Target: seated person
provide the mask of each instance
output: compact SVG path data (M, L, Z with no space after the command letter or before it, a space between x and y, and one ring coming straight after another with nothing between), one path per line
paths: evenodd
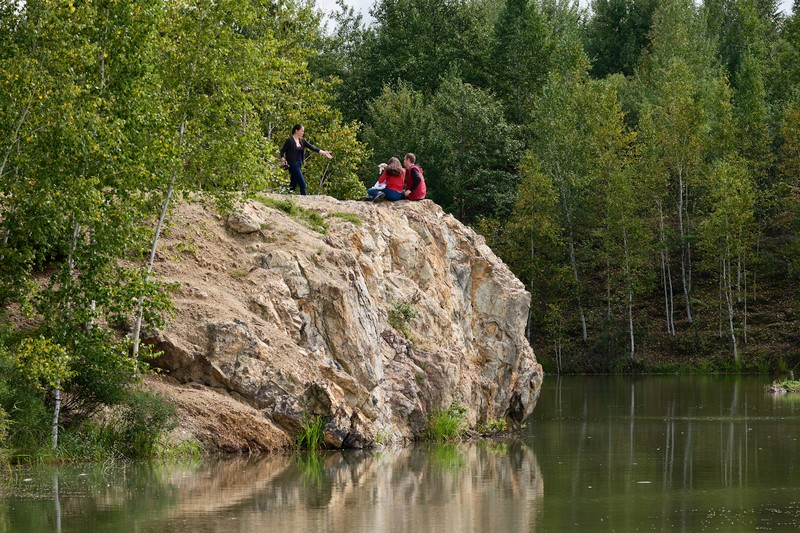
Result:
M407 153L404 158L403 166L405 167L406 179L404 195L407 200L420 200L425 198L426 194L426 186L423 175L423 171L416 163L416 156L412 153Z
M384 200L395 201L404 199L405 172L398 158L392 156L387 163L379 165L382 173L375 185L367 191L368 198L375 202L380 202Z

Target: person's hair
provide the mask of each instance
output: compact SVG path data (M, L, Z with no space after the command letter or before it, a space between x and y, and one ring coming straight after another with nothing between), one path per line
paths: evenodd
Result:
M291 133L292 135L298 131L299 130L303 128L303 125L301 124L297 124L293 126Z
M415 162L416 158L414 153L407 153L404 158L404 159L408 159L412 165L416 163Z
M398 158L393 157L388 160L387 166L385 170L386 174L392 176L399 176L403 174L403 168Z

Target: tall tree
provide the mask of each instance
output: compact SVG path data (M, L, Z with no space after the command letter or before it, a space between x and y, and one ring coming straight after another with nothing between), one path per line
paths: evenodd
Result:
M710 211L700 224L699 233L701 246L706 253L707 260L716 266L721 288L721 302L726 310L726 315L731 342L731 348L735 364L740 365L739 344L735 322L736 316L737 301L744 301L744 308L741 331L746 344L747 334L747 301L746 297L747 267L751 259L755 241L754 206L754 189L745 163L732 158L718 162L708 180ZM736 280L738 272L743 272L745 297L741 299L737 297L735 288L739 285Z
M142 284L135 271L118 261L138 249L147 198L152 166L147 158L149 140L140 134L151 118L147 96L154 83L148 75L157 14L155 3L122 1L77 5L30 1L3 12L3 26L11 30L0 53L0 74L9 90L1 100L0 107L11 112L11 120L0 124L2 160L0 172L3 245L0 260L5 296L27 305L37 318L43 340L17 352L69 360L69 371L49 383L54 386L53 443L57 445L61 387L68 387L85 407L119 399L119 385L130 381L136 361L129 358L124 343L116 342L108 324L116 323L130 311L130 301L144 293L156 294L155 284ZM146 310L155 318L163 300L155 296ZM37 272L46 269L49 276L36 277Z
M331 39L338 47L333 53L341 69L327 68L343 80L336 90L338 101L346 105L344 113L347 118L366 121L366 103L380 95L385 84L395 87L402 80L415 90L431 95L439 87L441 73L453 72L470 84L485 88L487 84L486 72L492 56L489 52L491 31L496 15L492 0L378 0L370 10L375 22L365 29L348 11L343 11L340 21L345 23ZM322 68L331 61L316 63ZM326 53L332 53L331 46L326 46Z
M591 62L593 76L602 78L610 74L618 73L628 76L632 76L648 43L648 35L651 27L653 15L658 4L658 0L594 0L591 5L592 12L586 26L586 50Z
M493 51L492 86L504 103L508 119L513 123L522 124L530 110L530 104L537 96L545 82L551 66L552 43L551 28L537 0L506 0L495 25Z
M694 210L699 202L692 195L703 179L708 164L717 154L724 154L730 129L730 97L726 80L717 67L711 42L704 37L704 22L692 3L684 0L666 0L655 13L650 46L638 78L642 100L639 126L644 153L648 154L649 166L654 173L665 172L669 192L661 199L656 198L659 215L658 227L674 223L678 241L679 270L687 320L693 323L692 300L692 247ZM661 232L663 251L667 252L666 232ZM662 281L664 288L673 286L670 278ZM672 303L668 302L666 307L673 309Z
M531 145L530 153L545 175L552 181L558 200L559 223L564 237L565 255L572 277L572 294L580 325L581 337L584 342L588 341L588 330L586 312L586 298L589 293L584 276L587 265L582 261L583 246L588 246L590 238L587 232L592 225L588 220L595 212L591 201L595 199L590 140L591 133L584 127L589 117L593 95L588 91L584 72L579 70L565 75L553 73L544 88L542 98L537 104L532 129L537 133Z

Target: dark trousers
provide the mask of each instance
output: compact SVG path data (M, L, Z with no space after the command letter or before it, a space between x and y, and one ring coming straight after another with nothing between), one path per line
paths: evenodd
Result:
M299 186L301 195L306 195L306 182L303 175L301 168L301 163L298 161L289 166L290 182L289 188L293 193L297 186Z

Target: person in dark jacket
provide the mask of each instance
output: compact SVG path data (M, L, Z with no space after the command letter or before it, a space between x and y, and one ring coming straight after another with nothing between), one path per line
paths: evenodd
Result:
M286 141L280 151L280 161L282 166L287 166L290 174L290 185L289 187L292 192L299 186L301 195L306 195L306 183L302 171L302 165L304 161L304 153L306 148L321 154L330 159L333 157L331 152L323 150L311 144L303 138L304 132L304 125L298 124L293 127L291 136Z
M412 200L420 200L425 198L427 192L422 170L416 163L416 156L412 153L407 153L404 158L405 176L405 188L404 193L405 199Z

